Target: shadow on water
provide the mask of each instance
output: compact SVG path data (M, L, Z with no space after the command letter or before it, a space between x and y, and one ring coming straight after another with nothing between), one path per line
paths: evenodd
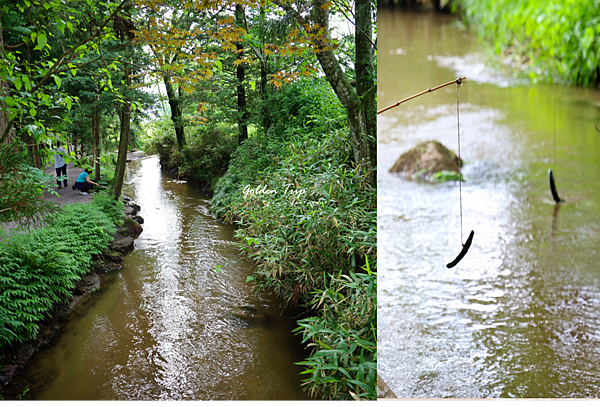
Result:
M141 206L144 232L136 239L134 251L125 258L122 271L106 274L104 290L94 294L90 301L73 315L53 347L39 352L29 370L29 380L34 383L28 398L42 400L147 400L232 399L307 399L301 388L301 368L294 364L305 356L299 337L291 334L296 324L288 313L282 315L277 299L268 293L255 291L245 278L253 274L252 263L240 256L238 250L230 244L233 240L233 228L217 220L209 211L210 199L196 188L161 173L156 156L128 163L126 195L131 196Z
M475 230L473 244L465 258L450 271L445 265L457 255L457 242L461 241L458 185L451 182L433 185L407 181L387 171L401 154L420 142L435 139L457 152L456 89L452 86L418 98L378 116L379 165L378 194L378 372L399 398L488 397L600 397L600 289L600 270L598 266L600 232L600 138L593 125L600 121L600 91L547 85L532 85L500 75L486 67L483 47L470 32L455 23L451 17L380 9L378 15L378 108L385 107L405 97L464 75L468 79L460 91L461 153L466 162L462 187L463 231ZM553 168L563 204L554 204L548 184L548 169Z

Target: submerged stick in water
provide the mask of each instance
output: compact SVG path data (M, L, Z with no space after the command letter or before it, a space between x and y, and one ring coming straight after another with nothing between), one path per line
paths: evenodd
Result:
M462 259L466 254L471 246L474 235L474 231L472 230L467 240L458 256L457 255L456 259L446 265L448 267L446 268L451 268L457 265Z
M558 195L556 190L555 183L552 170L550 168L549 173L549 182L552 195L556 203L564 202L564 201L560 199Z

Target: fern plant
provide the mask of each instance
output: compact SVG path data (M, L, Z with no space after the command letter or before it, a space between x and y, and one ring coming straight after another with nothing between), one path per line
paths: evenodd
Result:
M118 204L103 202L102 198L90 206L80 203L68 205L47 219L48 225L40 229L12 236L0 243L0 346L7 346L33 338L39 331L39 323L49 316L56 305L71 298L71 290L75 284L90 268L93 256L102 253L112 241L111 234L116 230L112 219L116 219L119 208Z

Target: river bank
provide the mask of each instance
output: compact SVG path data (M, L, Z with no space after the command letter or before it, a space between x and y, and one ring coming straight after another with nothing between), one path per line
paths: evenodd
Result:
M210 198L200 190L161 171L156 157L147 157L127 164L123 193L143 207L144 231L135 241L135 250L126 256L119 271L105 274L105 287L89 296L71 316L53 343L35 354L22 374L31 384L26 400L115 400L304 399L308 396L302 391L300 374L304 367L294 365L306 355L300 339L291 332L295 326L293 316L281 310L280 303L271 292L257 292L247 278L254 271L254 264L241 256L231 244L235 230L210 214Z
M144 221L138 214L141 208L128 197L123 197L126 203L123 215L124 221L122 226L118 226L116 232L112 234L112 242L103 253L93 256L91 266L86 274L82 275L71 290L69 297L65 296L63 301L59 301L49 313L46 319L38 323L39 331L34 338L0 350L0 396L9 399L18 399L27 393L30 384L19 375L32 357L39 350L52 345L55 337L67 322L70 316L86 303L92 299L94 293L102 290L110 273L120 270L124 257L134 249L134 240L143 230L140 224ZM60 189L58 195L45 191L43 199L56 202L62 206L79 203L90 204L95 194L82 195L71 187L82 170L69 163L68 170L68 187ZM128 153L128 160L135 160L141 156L138 154ZM3 225L5 231L9 231L14 225ZM44 171L51 174L54 168L48 168Z
M600 321L597 249L600 245L600 137L594 126L598 121L599 90L522 81L503 75L486 64L486 49L471 32L457 23L452 16L382 9L379 13L378 103L381 108L416 93L465 75L467 82L460 87L460 143L466 181L462 183L462 208L460 185L450 182L432 185L410 181L389 172L397 158L417 144L433 138L457 152L457 99L455 86L429 93L378 116L378 140L379 144L378 235L381 271L378 276L378 372L398 398L568 398L598 397L600 385L598 368L595 364L600 347L597 331ZM465 237L473 229L475 234L469 253L453 270L445 267L461 248L461 226ZM557 205L551 197L547 170L553 169L562 203Z
M133 250L134 242L132 237L123 230L114 234L114 241L103 254L93 259L93 267L76 284L72 291L72 297L64 302L57 304L47 319L39 324L40 330L35 338L7 349L0 350L0 395L6 399L16 399L25 394L29 385L27 381L20 378L19 374L25 367L31 358L37 351L53 344L53 340L67 322L70 316L88 301L92 300L93 293L103 289L108 275L121 269L121 263L126 255Z

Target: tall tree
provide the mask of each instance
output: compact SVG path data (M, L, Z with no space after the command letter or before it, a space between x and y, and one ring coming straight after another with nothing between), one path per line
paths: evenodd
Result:
M373 110L373 100L376 89L375 83L367 88L369 82L368 77L373 78L374 71L373 64L373 43L371 39L372 31L371 6L369 0L356 0L355 5L356 31L358 35L355 39L356 47L355 67L360 70L357 74L357 83L360 82L360 90L354 88L349 77L342 68L339 61L334 52L335 46L332 40L329 19L332 2L325 0L314 0L310 2L298 2L296 9L291 3L276 0L279 5L288 12L292 13L305 30L327 79L347 113L349 129L353 145L354 161L357 166L361 166L370 177L372 186L376 184L376 175L374 171L376 164L376 106Z
M163 75L163 80L166 90L171 113L171 119L173 123L176 135L176 138L179 150L182 151L185 145L185 138L183 116L181 101L181 88L179 87L176 92L171 75L166 71ZM170 61L167 62L171 64L176 62L176 56Z
M324 0L314 0L311 17L315 25L314 29L319 30L314 39L318 59L323 70L336 95L346 110L348 117L349 128L352 138L355 163L364 167L367 172L371 172L374 167L372 160L371 148L368 138L369 130L367 126L368 120L363 103L359 95L353 87L349 78L343 71L337 58L334 54L329 25L329 4ZM360 55L361 62L357 65L364 70L368 69L365 63L366 58ZM363 90L363 99L366 92L375 92L376 87L369 90ZM375 181L374 173L372 173L373 184ZM357 57L359 54L359 49L357 45ZM368 21L370 25L370 12Z
M31 157L26 157L24 141L32 138L36 149L38 144L53 141L52 126L58 122L60 127L65 120L57 121L52 117L70 110L75 99L60 86L66 75L76 76L80 58L85 55L88 59L101 59L94 44L102 38L112 38L113 32L108 25L114 15L120 11L128 0L121 0L101 2L76 0L70 1L53 1L28 0L14 1L0 0L0 32L2 36L0 43L0 111L0 188L0 221L13 220L28 222L40 221L48 211L39 197L44 188L49 186L42 171L30 166ZM13 143L5 143L13 138Z
M372 5L371 0L355 0L355 63L356 91L362 103L366 124L366 128L370 150L371 163L373 167L377 166L377 112L376 90L374 61L375 55L375 45L372 39L373 32L372 15Z
M242 41L236 42L237 56L235 63L237 63L236 69L237 85L237 102L239 118L238 119L238 142L241 143L248 138L248 126L247 122L248 118L248 113L246 103L246 97L244 84L245 76L245 72L243 60L244 54L244 49ZM235 8L236 26L244 28L244 9L240 4L236 4Z
M92 151L93 155L94 175L94 181L99 183L100 179L100 173L101 169L100 164L101 147L100 138L100 123L101 119L99 106L92 112L92 130L93 146ZM100 98L97 94L97 104Z
M10 121L9 119L8 106L6 105L5 98L9 96L9 89L7 81L5 77L0 77L0 136L2 136L6 131ZM4 49L4 44L2 32L2 23L0 18L0 59L5 60ZM5 139L6 142L11 142L14 138L14 129L9 129L7 135Z
M8 108L8 123L0 137L0 142L5 141L19 117L19 122L26 124L23 128L37 141L45 132L45 126L36 116L40 108L44 109L59 103L65 105L69 111L74 100L60 90L61 76L69 72L76 74L77 66L73 62L82 55L95 53L96 49L92 43L102 37L111 36L113 32L106 27L113 16L120 11L128 0L123 0L119 3L105 3L101 6L95 3L86 3L86 7L79 2L66 2L54 1L48 2L30 1L10 6L2 5L3 11L15 13L23 21L14 28L23 34L19 42L8 52L5 47L0 62L0 78L9 81L12 89L10 96L3 99ZM58 33L52 33L49 27L56 27L61 36L59 40L52 49L50 38L58 38ZM73 33L80 27L85 35L77 37L65 35L69 32ZM105 14L93 24L93 29L89 29L90 24L98 14ZM49 83L57 84L50 91ZM29 21L33 12L35 16L33 22ZM55 53L50 57L49 51Z
M123 44L124 51L123 70L125 87L120 114L120 133L118 154L113 185L114 198L118 200L121 194L126 164L130 130L131 126L131 118L132 100L130 90L132 83L131 73L132 67L131 63L132 53L132 41L135 37L135 27L129 15L124 16L118 15L114 17L114 27Z
M169 0L148 1L144 0L136 0L137 9L141 10L138 30L136 37L139 45L149 46L152 51L153 56L151 60L153 67L149 67L149 73L161 79L165 87L179 151L183 151L185 144L185 132L183 112L183 92L191 92L195 83L212 75L210 67L216 58L215 54L204 52L199 44L208 37L203 30L203 15L210 5L189 1L181 2Z

